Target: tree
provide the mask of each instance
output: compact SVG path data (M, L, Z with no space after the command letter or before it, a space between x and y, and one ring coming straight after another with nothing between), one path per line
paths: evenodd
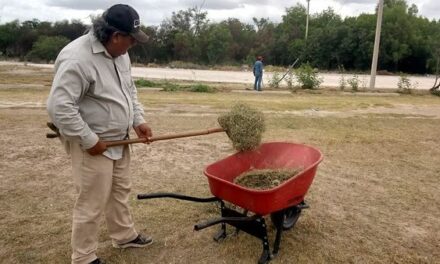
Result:
M245 24L234 18L231 18L221 23L223 25L228 29L231 35L232 39L231 43L229 47L228 56L229 59L236 62L244 62L246 59L250 51L254 46L256 35L256 33L252 25Z
M307 50L308 59L312 65L318 66L319 68L332 69L336 69L341 63L341 59L339 54L341 43L345 36L342 26L342 18L334 13L333 9L329 8L314 16L313 17L313 23L310 28L309 40L307 42L308 49Z
M274 64L273 48L276 47L275 45L277 38L275 34L276 27L274 23L270 22L268 19L262 18L259 20L253 17L253 20L257 28L255 39L253 47L250 51L248 58L251 57L253 62L254 58L259 55L263 56L266 63L270 64Z
M58 36L63 36L69 39L69 40L73 40L83 35L87 29L87 25L86 27L81 21L77 20L73 20L70 22L66 20L62 20L64 21L56 22L53 26L53 33L49 35Z
M208 30L207 34L208 33L206 53L208 60L208 64L215 64L224 62L227 57L227 53L232 42L232 38L231 34L228 29L225 25L217 24L212 24Z
M46 36L40 36L34 44L32 50L28 53L27 58L31 60L44 60L48 62L52 60L55 60L58 54L64 46L68 44L71 41L65 37L59 36L52 37Z
M305 23L307 15L307 11L304 5L298 4L297 5L286 9L286 14L282 18L282 22L276 27L275 34L275 41L271 48L273 60L274 64L289 65L298 57L303 61L307 60L306 57L306 43L304 42L305 28ZM301 46L301 50L297 49Z
M10 50L13 45L17 40L19 36L15 33L18 32L20 28L20 25L18 20L14 20L14 21L7 23L3 25L0 25L0 51L2 55L9 56L17 56Z
M149 37L149 39L147 43L140 45L136 45L128 51L130 55L132 62L146 64L150 62L155 62L160 59L164 57L164 56L161 52L160 46L158 42L158 38L157 36L158 32L158 28L154 26L146 27L141 25L141 30L145 32Z
M160 27L158 38L158 43L163 54L167 54L165 60L173 59L181 59L197 61L200 57L200 32L206 28L208 21L206 12L201 12L196 8L190 8L186 10L181 10L177 12L173 12L171 18L163 21Z
M304 5L299 4L286 8L281 23L273 23L267 18L253 18L253 24L246 24L235 18L230 18L217 23L210 23L205 12L196 7L174 12L157 27L142 27L151 38L146 45L138 45L129 51L132 61L136 63L162 62L167 63L174 60L205 64L224 63L236 64L241 63L253 63L257 55L263 56L266 64L287 66L292 64L298 57L301 63L309 62L312 67L318 67L325 70L334 70L342 65L346 70L363 71L370 69L375 34L376 16L372 14L364 14L354 17L347 17L343 19L330 8L310 16L308 40L304 39L307 11ZM430 20L419 15L417 6L408 4L406 0L384 0L384 12L380 53L379 68L383 70L422 74L436 72L440 63L440 21ZM34 19L21 22L17 20L0 25L0 56L24 59L25 55L48 58L37 52L51 45L38 38L59 36L72 40L82 35L88 27L77 20L70 21L65 20L52 23ZM57 50L52 46L49 50ZM53 59L53 52L49 57Z

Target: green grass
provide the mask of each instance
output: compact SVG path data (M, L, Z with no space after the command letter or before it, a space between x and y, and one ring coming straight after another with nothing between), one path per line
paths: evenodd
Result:
M169 92L186 91L202 93L212 93L216 92L216 88L206 84L196 83L187 83L171 82L166 80L164 81L155 81L143 79L139 79L135 80L135 85L139 88L151 87L158 88L162 88L163 91Z
M142 102L149 105L159 105L171 102L178 104L210 105L217 108L224 109L230 108L234 103L239 101L264 110L281 111L292 111L310 109L315 109L331 111L338 110L336 111L382 107L392 108L396 105L401 104L424 105L434 105L438 104L438 99L434 96L394 96L390 97L366 96L340 96L334 93L314 94L264 94L264 96L252 93L231 93L227 92L219 93L201 93L195 96L182 91L177 91L171 94L164 95L160 92L144 91L139 91L139 97Z
M159 84L150 80L142 79L137 79L136 81L135 79L135 84L138 88L149 87L160 87L158 86Z

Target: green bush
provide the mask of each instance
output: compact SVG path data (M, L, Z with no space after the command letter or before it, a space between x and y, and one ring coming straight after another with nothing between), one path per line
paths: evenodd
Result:
M141 79L137 79L139 80L135 80L135 85L138 87L160 87L160 84L154 82L149 80Z
M215 89L204 84L195 84L191 86L190 89L191 92L210 93L214 93L215 91Z
M339 71L339 75L340 73L341 75L339 82L339 87L341 91L344 91L346 87L347 83L347 81L345 79L345 69L343 65L339 65L341 66L338 66Z
M58 54L64 46L65 46L71 41L67 38L62 36L41 36L33 45L31 51L26 55L26 59L33 61L34 60L43 60L48 61L55 60Z
M279 88L279 81L281 77L281 74L279 72L275 72L271 75L273 76L269 79L269 87L274 88Z
M168 81L155 82L153 81L142 79L137 79L139 80L135 80L135 82L136 86L141 87L160 87L164 91L170 92L183 91L199 92L204 93L212 93L216 92L216 89L207 85L203 84L189 84L191 85L185 84L187 85L183 84L172 83Z
M294 79L293 72L291 71L289 71L285 77L285 79L288 89L291 89L289 90L293 89L293 85Z
M411 94L413 89L416 89L417 85L417 83L416 82L412 83L411 82L407 75L403 73L400 73L398 84L397 83L398 88L397 92L399 93L406 94Z
M182 90L182 88L177 84L167 82L162 85L163 89L163 91L169 92L173 92Z
M353 75L353 77L347 80L347 82L355 93L357 90L358 92L360 84L360 80L358 76L359 75Z
M318 72L312 68L309 64L303 64L302 66L295 71L295 74L296 78L302 89L317 89L323 81L323 79L318 76Z
M438 96L440 96L440 91L437 87L437 89L430 89L430 93L433 95Z

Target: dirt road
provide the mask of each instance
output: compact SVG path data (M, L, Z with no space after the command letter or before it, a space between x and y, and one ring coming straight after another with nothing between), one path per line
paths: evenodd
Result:
M246 71L229 71L207 70L180 69L162 68L137 67L132 67L132 75L138 78L182 80L228 83L233 83L252 84L254 80L252 72ZM435 80L435 76L428 76L424 77L420 76L409 76L410 82L416 89L427 90L433 86ZM379 75L376 79L376 88L385 89L397 89L397 84L399 80L399 76L385 76ZM336 73L321 73L319 74L323 79L321 86L328 87L338 87L342 76ZM358 75L359 84L359 88L369 87L370 75ZM270 72L266 72L263 79L263 86L267 86L274 73ZM53 64L35 64L29 63L26 65L38 67L53 68ZM15 62L6 62L2 61L0 65L15 64L23 65L25 63ZM347 80L353 78L353 75L349 74L345 74L343 79ZM281 85L285 85L285 83L281 83Z
M133 76L146 78L169 79L173 79L197 81L222 82L235 83L246 83L251 84L255 81L252 72L205 70L178 69L162 68L146 68L134 67L132 70ZM397 84L399 80L399 76L377 76L376 81L376 88L387 89L397 89ZM416 83L417 89L429 89L433 86L435 79L433 76L429 77L409 76L409 78L412 84ZM338 87L341 79L341 75L334 73L321 73L319 74L323 79L323 83L320 85L327 87ZM370 75L358 75L360 89L361 87L369 87ZM266 72L263 79L263 85L268 85L270 79L272 79L273 73L271 72ZM354 77L353 75L346 74L343 79L347 80ZM280 84L285 86L285 83Z

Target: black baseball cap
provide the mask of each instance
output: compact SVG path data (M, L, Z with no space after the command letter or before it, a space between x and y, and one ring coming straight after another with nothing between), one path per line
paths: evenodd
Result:
M140 43L146 43L149 38L144 32L140 30L140 19L138 14L135 9L128 5L122 4L117 4L112 6L104 12L103 17L106 22L111 26L124 33L130 34L133 37Z

